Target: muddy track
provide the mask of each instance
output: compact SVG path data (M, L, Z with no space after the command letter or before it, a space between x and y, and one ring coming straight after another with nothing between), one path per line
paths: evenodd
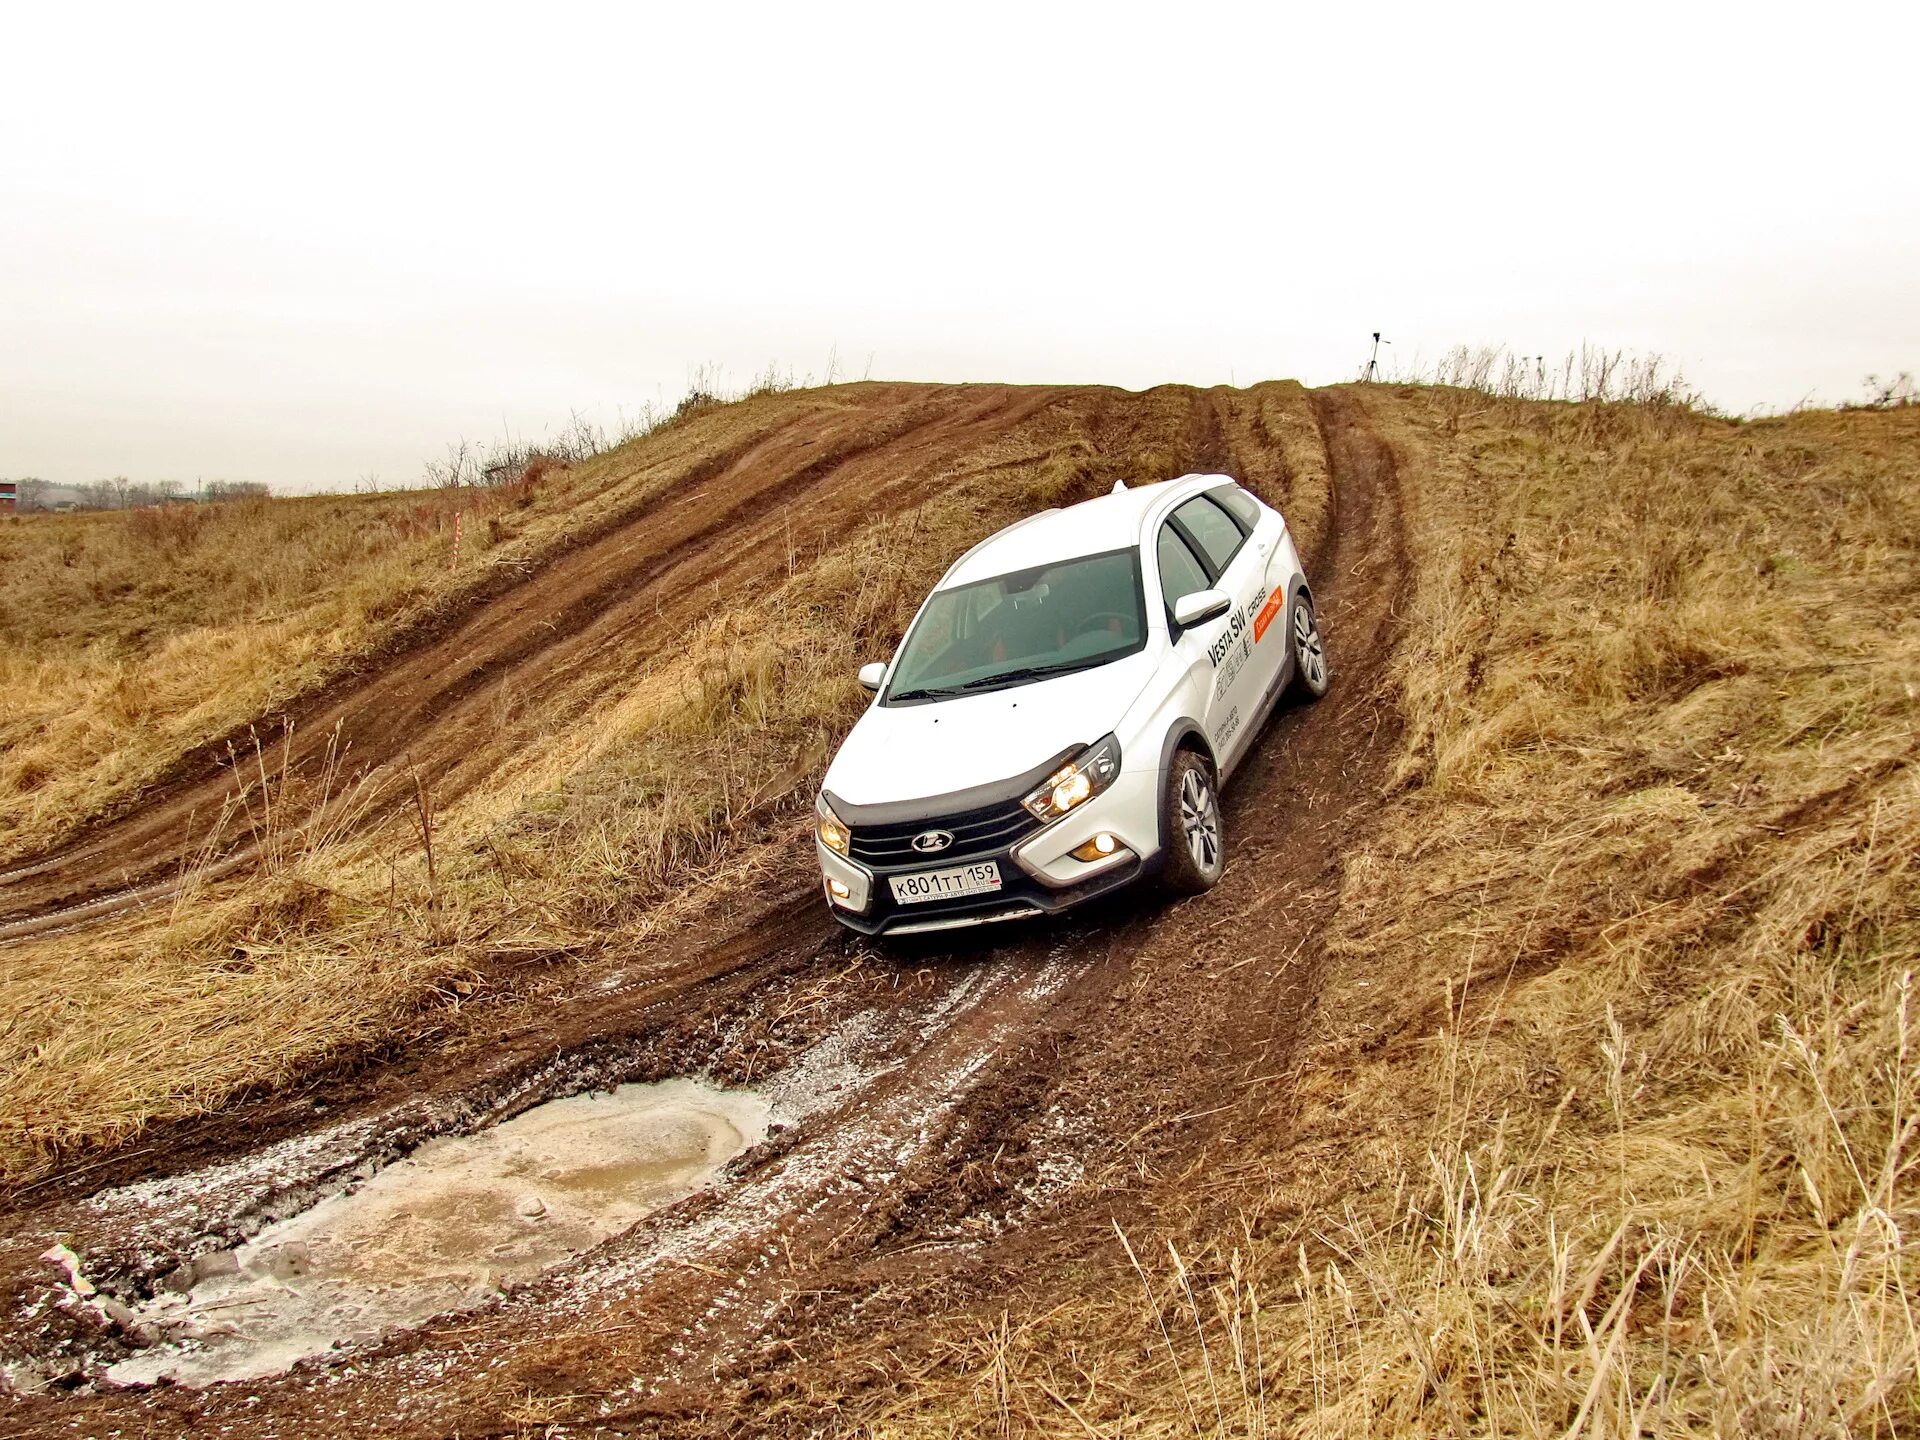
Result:
M260 717L256 729L271 738L261 754L245 753L246 769L310 780L325 768L331 746L346 757L329 803L337 812L355 781L405 765L446 804L485 774L460 759L485 752L503 706L579 703L594 674L593 657L619 653L638 665L671 647L708 611L718 593L748 591L782 573L789 555L844 534L859 515L914 504L932 491L948 463L1057 402L1061 393L1037 388L905 386L885 403L837 413L806 414L711 464L695 467L663 496L589 542L567 550L451 627L429 631L370 675L349 677L282 715ZM247 831L222 815L237 778L209 752L179 777L63 849L0 872L0 940L66 928L172 892L189 857L218 875L249 862L257 847ZM403 802L409 787L390 784L360 820L372 824Z
M729 1084L768 1084L792 1106L788 1128L732 1165L724 1181L481 1310L396 1336L347 1367L314 1365L245 1386L41 1396L14 1405L19 1433L522 1434L527 1395L568 1397L541 1413L586 1433L737 1433L780 1402L783 1429L833 1428L831 1396L871 1382L874 1344L911 1348L934 1317L990 1302L1069 1261L1111 1263L1111 1222L1141 1219L1155 1180L1247 1120L1246 1097L1269 1103L1315 993L1319 933L1337 892L1340 856L1369 823L1397 732L1387 673L1406 570L1393 459L1350 392L1313 396L1335 481L1330 525L1308 563L1336 665L1334 692L1318 705L1282 707L1229 793L1230 870L1213 893L1171 907L1142 895L1020 930L965 936L948 947L879 949L840 934L813 902L813 875L797 862L761 910L744 912L718 943L700 937L608 974L566 1007L523 1008L448 1049L203 1124L192 1144L164 1147L168 1180L87 1196L90 1186L133 1178L137 1160L15 1200L0 1248L0 1304L59 1338L62 1318L33 1308L46 1286L33 1257L57 1234L86 1251L94 1278L133 1300L182 1257L220 1246L436 1133L478 1128L549 1097L635 1079L702 1072ZM1232 394L1194 395L1193 463L1246 468L1262 457L1235 453ZM963 404L913 432L936 445L1006 417Z

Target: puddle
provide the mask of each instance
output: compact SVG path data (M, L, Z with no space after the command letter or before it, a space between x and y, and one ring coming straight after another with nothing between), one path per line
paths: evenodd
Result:
M164 1292L134 1312L161 1342L110 1368L109 1378L122 1384L170 1379L193 1386L283 1371L300 1358L364 1341L490 1297L505 1282L528 1279L633 1225L647 1214L700 1188L723 1164L765 1137L770 1106L752 1091L722 1091L686 1079L549 1102L477 1135L432 1140L361 1185L268 1228L238 1250L200 1258L187 1293Z

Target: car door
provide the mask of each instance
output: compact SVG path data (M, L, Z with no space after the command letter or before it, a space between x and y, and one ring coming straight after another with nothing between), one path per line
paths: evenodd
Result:
M1170 520L1162 522L1156 534L1155 560L1164 612L1172 647L1172 663L1181 683L1190 686L1191 698L1183 704L1214 740L1216 718L1212 711L1214 666L1210 657L1213 647L1226 633L1229 619L1220 616L1182 630L1173 619L1174 604L1184 596L1213 587L1214 576L1192 542Z
M1207 647L1212 669L1207 726L1222 767L1229 769L1252 735L1251 722L1269 678L1265 654L1256 658L1253 622L1264 601L1266 554L1260 542L1229 509L1205 492L1177 506L1168 522L1206 567L1212 587L1225 592L1232 603L1228 614L1215 623L1219 628Z
M1253 620L1254 657L1249 663L1260 675L1259 701L1265 703L1284 676L1291 657L1292 641L1288 625L1291 582L1298 571L1297 560L1288 541L1285 518L1236 485L1225 485L1206 492L1235 518L1249 538L1249 547L1258 555L1257 594L1263 594Z

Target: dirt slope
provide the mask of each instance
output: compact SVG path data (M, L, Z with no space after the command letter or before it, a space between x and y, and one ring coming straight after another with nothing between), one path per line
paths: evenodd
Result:
M244 757L268 773L318 774L337 728L349 745L345 781L399 763L418 768L444 805L469 781L460 760L486 748L502 694L524 708L550 703L572 680L619 676L619 667L596 664L615 654L635 665L674 641L712 603L717 586L749 591L783 570L793 553L846 530L854 514L909 503L927 493L951 459L1063 398L1060 391L1003 387L871 387L868 402L843 409L807 410L769 434L684 473L662 501L648 505L483 604L438 636L304 701L286 716L260 717L259 730L273 737L291 720L292 739L271 739L262 754ZM0 872L0 939L63 925L164 892L183 858L204 852L235 780L221 753L209 750L132 810L59 851ZM249 848L244 831L230 824L214 853L243 860Z
M64 1323L33 1303L45 1286L34 1257L57 1235L87 1253L90 1272L131 1298L184 1255L235 1239L294 1197L418 1143L589 1086L704 1071L724 1080L814 1086L805 1119L734 1165L728 1181L475 1316L398 1337L343 1372L309 1368L250 1386L30 1398L11 1411L20 1432L158 1434L231 1426L253 1434L506 1433L534 1420L589 1420L615 1429L734 1429L814 1390L858 1382L831 1369L847 1338L986 1295L1028 1265L1064 1263L1102 1237L1137 1185L1224 1123L1220 1098L1283 1069L1317 975L1316 913L1330 898L1340 848L1366 821L1395 733L1382 688L1404 565L1392 458L1348 397L1314 397L1334 484L1327 513L1299 518L1336 662L1336 692L1318 707L1283 709L1229 797L1233 860L1218 890L1175 908L1137 897L1058 922L927 949L885 954L841 935L819 909L804 854L712 931L630 957L570 1005L524 1005L397 1063L154 1134L137 1150L17 1197L0 1248L5 1305L36 1317L42 1354ZM1067 405L1124 434L1129 396L995 387L878 387L856 412L778 429L498 598L442 636L307 704L295 733L296 763L313 764L336 722L351 732L358 765L412 759L456 792L501 688L568 698L595 658L667 646L724 585L753 586L788 564L789 544L936 487L985 438ZM209 768L182 778L145 807L8 878L8 913L47 924L165 874L229 781ZM1292 463L1243 392L1187 392L1182 465L1271 479ZM84 1198L103 1184L211 1166L181 1197L104 1211ZM263 1141L323 1137L262 1153ZM835 1081L814 1076L830 1052Z
M876 387L808 400L575 547L682 512L634 583L703 647L630 688L685 687L690 733L631 723L612 763L576 763L610 709L632 722L608 669L661 643L643 601L623 629L537 664L539 625L515 658L554 734L517 718L506 686L456 724L476 694L456 648L440 662L454 678L410 723L436 735L434 782L484 818L585 796L623 812L659 771L757 749L745 793L788 779L808 742L846 721L850 662L897 632L939 557L1019 512L1104 489L1123 473L1229 468L1281 500L1306 544L1337 667L1325 702L1282 711L1229 796L1230 870L1211 894L1173 907L1137 896L1060 921L878 951L836 932L814 896L802 788L733 833L724 864L680 864L669 890L637 893L634 846L584 892L588 945L534 957L417 951L429 997L274 1070L229 1062L312 1013L254 982L278 965L347 989L448 912L344 907L301 930L214 929L176 971L122 933L162 929L140 917L1 951L0 1143L17 1187L0 1198L0 1432L121 1435L1766 1434L1910 1433L1920 1423L1920 1345L1910 1324L1920 1072L1912 1063L1912 975L1920 963L1920 410L1728 421L1673 402L1542 404L1444 388L989 392ZM623 1081L699 1075L753 1089L781 1122L704 1189L497 1297L276 1376L210 1390L112 1389L101 1367L127 1356L125 1333L39 1258L56 1239L115 1300L140 1301L182 1259L211 1257L432 1139ZM733 466L778 463L792 493L736 476L754 498L719 528L675 507ZM777 634L802 663L760 671L777 683L703 688L694 673ZM587 825L517 875L518 900L555 905ZM134 1121L57 1127L89 1097L130 1079ZM788 535L822 516L859 527L809 559L787 560ZM860 510L856 489L933 496L896 528ZM818 475L778 440L836 430L845 450ZM361 672L364 687L419 661L481 610ZM237 907L278 883L241 851L223 891ZM704 622L699 589L779 581ZM632 597L590 578L553 593L606 612ZM345 907L364 874L315 872ZM861 582L884 571L897 583L878 603Z

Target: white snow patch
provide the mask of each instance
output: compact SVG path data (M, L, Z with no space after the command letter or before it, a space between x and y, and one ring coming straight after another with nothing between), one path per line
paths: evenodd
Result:
M236 1252L225 1272L205 1276L185 1295L163 1294L136 1312L168 1340L110 1368L109 1379L127 1384L169 1378L195 1386L282 1371L299 1359L487 1299L505 1282L531 1278L701 1187L731 1158L764 1138L771 1107L751 1091L721 1091L687 1079L559 1099L474 1135L433 1139L366 1182L266 1229Z

